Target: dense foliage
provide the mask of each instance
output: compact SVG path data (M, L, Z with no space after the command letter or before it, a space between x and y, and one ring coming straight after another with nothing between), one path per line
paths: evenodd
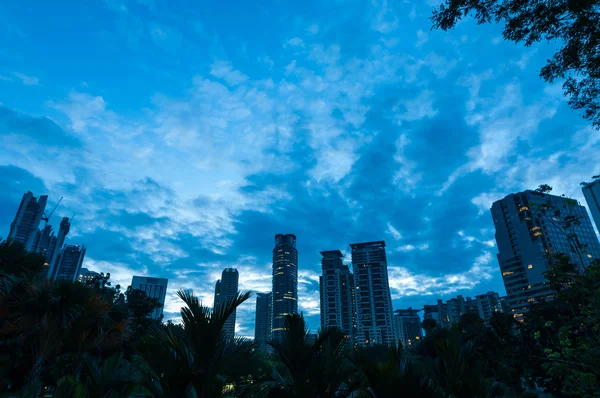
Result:
M573 109L583 110L583 116L592 122L595 127L600 129L600 0L446 0L435 9L432 17L433 29L451 30L464 16L473 15L479 24L494 22L504 24L503 36L505 40L524 43L527 47L541 41L557 44L558 50L541 70L539 75L547 82L564 81L563 88L565 93L569 98L569 104Z

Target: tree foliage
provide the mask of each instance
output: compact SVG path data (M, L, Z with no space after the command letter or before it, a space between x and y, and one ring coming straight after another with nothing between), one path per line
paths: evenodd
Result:
M557 44L559 48L553 56L540 71L540 76L549 83L564 79L563 90L571 107L582 112L583 117L591 121L596 128L600 130L600 0L447 0L434 10L432 15L433 29L451 30L463 18L470 15L474 17L478 24L496 22L504 25L503 33L504 39L529 46L535 43L543 41Z

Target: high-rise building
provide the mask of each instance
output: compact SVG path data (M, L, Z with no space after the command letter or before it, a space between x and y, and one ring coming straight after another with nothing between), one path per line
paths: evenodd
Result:
M423 337L420 318L418 315L418 310L414 310L411 308L406 309L401 309L394 311L394 319L396 332L401 343L404 348L409 348L417 343Z
M168 282L168 279L164 278L159 278L139 276L133 276L131 284L132 289L144 291L148 297L157 299L161 306L152 312L151 317L156 320L162 320L163 314L163 309L165 301Z
M275 246L273 250L272 298L272 339L280 342L283 336L284 324L284 317L287 315L297 314L298 302L298 252L296 248L296 236L292 234L277 234L275 237Z
M218 306L223 305L237 297L238 291L239 272L234 268L227 268L222 271L221 280L217 281L215 286L214 309L218 308ZM228 318L224 325L223 330L224 337L227 339L233 339L235 335L236 311L234 310L232 314Z
M355 322L354 317L355 308L354 299L354 285L353 276L349 269L348 265L343 264L343 255L341 251L337 250L321 251L322 259L321 258L322 275L319 279L320 283L320 295L321 329L335 328L339 329L345 333L350 342L353 342L354 336L354 326Z
M522 320L531 303L544 299L551 299L554 294L543 273L548 269L550 257L553 253L562 253L569 256L575 264L585 267L595 258L600 258L600 246L587 213L584 207L568 198L531 191L525 191L510 195L493 203L491 210L496 232L495 236L499 252L497 256L512 313L517 320ZM579 245L586 245L584 254L578 251L560 226L560 217L554 217L554 211L544 211L544 205L550 205L561 210L561 218L568 215L579 218L579 224L573 226Z
M81 268L77 277L77 281L81 283L86 283L86 282L94 280L95 278L100 276L100 274L94 271L92 271L86 268Z
M49 268L49 273L51 276L56 265L56 261L62 249L66 237L70 229L69 217L64 217L61 222L58 236L55 235L50 225L45 225L43 229L37 231L31 251L35 252L44 257Z
M255 324L255 343L258 344L259 349L263 352L267 352L269 348L267 342L271 340L271 329L272 313L271 309L272 301L272 295L270 291L269 293L257 293L256 303Z
M590 183L585 183L582 189L584 196L593 219L597 229L600 231L600 179L596 179Z
M488 292L484 294L478 295L473 299L470 296L465 299L461 294L444 302L439 298L436 305L424 305L424 319L434 319L438 326L448 328L460 321L463 315L468 314L476 314L487 323L494 312L504 312L503 304L497 292Z
M474 300L476 304L475 306L479 317L487 323L491 318L494 313L499 312L505 312L501 302L499 294L496 292L491 291L484 294L479 295L475 296Z
M375 345L391 345L396 344L396 337L394 327L392 302L389 287L385 246L384 241L351 244L352 254L352 260L354 275L356 319L356 343L362 346Z
M424 305L423 312L424 310L424 319L430 319L435 320L438 327L450 327L452 323L449 316L448 309L448 305L444 303L441 299L437 299L437 304L433 305Z
M57 257L56 264L53 271L50 275L53 280L64 280L74 282L80 271L85 255L86 250L85 246L71 245L65 245L61 252Z
M27 251L32 251L37 232L44 213L47 200L47 195L43 195L38 198L34 197L32 192L29 191L24 194L16 214L14 220L11 224L8 239L18 242L24 245Z

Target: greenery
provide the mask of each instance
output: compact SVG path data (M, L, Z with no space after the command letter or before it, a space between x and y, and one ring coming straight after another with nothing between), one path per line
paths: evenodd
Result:
M285 318L285 333L282 342L271 342L271 354L260 353L252 342L241 338L229 340L222 336L223 325L230 314L250 297L250 293L241 293L215 310L204 306L191 291L179 291L178 295L185 305L181 311L181 324L155 322L148 316L160 305L140 291L110 286L109 275L102 275L84 284L48 280L43 259L27 252L20 244L3 241L0 245L0 397L118 397L141 396L154 397L359 398L422 397L537 397L536 384L554 396L595 397L600 389L600 260L588 261L584 268L577 253L586 253L586 248L575 245L572 254L548 253L549 265L545 275L555 294L553 300L533 303L524 323L516 322L512 314L496 313L485 323L474 314L466 314L450 328L439 327L434 320L425 320L422 325L427 335L407 351L396 347L354 348L340 330L322 330L315 338L310 334L302 314ZM570 200L564 208L543 201L535 205L575 242L579 219L573 216ZM551 187L543 185L536 190L541 193L551 192Z
M505 40L523 43L527 46L543 41L556 44L559 49L540 71L540 76L546 81L551 83L556 80L563 81L563 89L569 100L569 104L572 108L583 111L583 116L592 122L593 126L600 130L600 0L447 0L433 11L432 20L434 29L448 30L454 28L461 19L469 15L474 16L478 24L494 22L504 24L503 35Z

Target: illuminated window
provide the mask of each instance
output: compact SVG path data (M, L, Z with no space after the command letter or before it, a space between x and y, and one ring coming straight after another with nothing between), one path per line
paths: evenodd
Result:
M416 340L420 340L420 337L418 336L415 337Z
M587 256L587 257L591 259L593 256L592 255L588 253Z
M535 236L539 236L543 235L542 232L538 232L540 231L536 232L532 235Z
M535 298L528 298L527 301L530 302L534 302L535 300Z
M505 276L510 275L514 273L513 271L506 271L508 272L503 272L502 275Z
M532 263L531 265L530 263L528 266L528 269L532 269L533 267Z

